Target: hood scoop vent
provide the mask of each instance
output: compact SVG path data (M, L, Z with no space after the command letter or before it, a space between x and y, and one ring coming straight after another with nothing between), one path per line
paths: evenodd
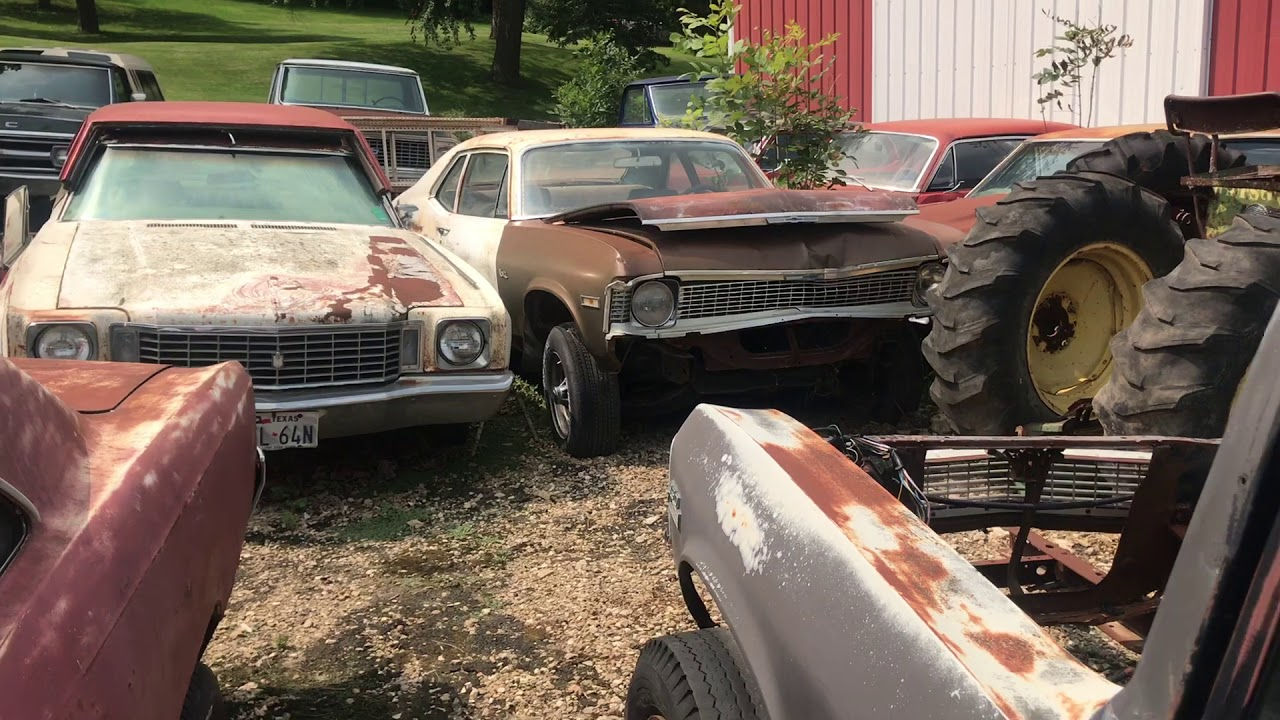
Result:
M146 228L192 228L215 229L232 229L237 226L233 223L203 222L151 222L146 224Z
M251 223L250 227L254 229L273 230L298 231L316 232L321 231L334 231L338 230L335 226L304 224L272 223Z

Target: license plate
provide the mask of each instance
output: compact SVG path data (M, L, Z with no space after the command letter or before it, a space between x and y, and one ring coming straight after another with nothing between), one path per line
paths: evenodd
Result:
M318 434L319 412L276 412L274 413L258 413L256 422L259 446L266 450L277 450L289 448L309 448L318 446Z

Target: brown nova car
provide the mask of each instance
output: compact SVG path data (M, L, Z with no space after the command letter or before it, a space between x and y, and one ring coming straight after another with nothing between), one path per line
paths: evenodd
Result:
M512 319L513 346L527 375L540 375L555 432L567 452L580 456L612 453L617 444L622 403L635 410L677 406L698 396L791 387L832 394L860 383L879 388L876 405L886 415L914 406L920 396L918 338L908 319L929 315L921 293L941 277L940 248L931 233L901 222L916 211L910 200L882 194L786 191L773 188L741 147L721 136L673 129L577 129L488 134L463 142L397 200L411 227L463 258L495 285ZM856 365L876 372L843 372Z
M25 720L145 718L190 720L223 717L215 677L199 660L227 606L251 509L261 488L261 456L257 449L251 376L230 362L199 369L137 364L0 358L0 613L0 717Z

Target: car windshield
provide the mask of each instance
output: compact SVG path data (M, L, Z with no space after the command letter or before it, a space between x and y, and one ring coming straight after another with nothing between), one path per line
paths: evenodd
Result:
M388 226L393 224L382 201L353 157L339 153L306 153L218 148L200 149L174 149L123 145L108 147L91 167L81 189L75 192L63 217L68 220L225 220L342 223Z
M69 65L3 61L0 65L0 102L59 103L83 107L100 107L111 103L111 82L107 68Z
M319 67L288 67L284 75L281 95L284 102L290 104L372 108L421 114L426 114L418 77L413 75Z
M706 98L706 82L691 82L678 84L656 85L650 88L657 121L661 124L683 118L689 104L694 97Z
M843 133L839 139L846 156L840 166L849 176L872 188L902 191L915 191L938 145L937 140L928 137L875 131Z
M1275 137L1257 138L1224 139L1220 142L1225 147L1245 154L1246 158L1245 165L1280 165L1280 135Z
M1103 140L1067 141L1037 141L1031 140L1023 143L1016 149L969 193L968 197L978 197L1011 192L1015 183L1030 180L1065 170L1069 162L1078 156L1102 145Z
M524 153L522 164L523 215L538 216L633 199L768 187L741 147L726 142L662 140L648 141L611 141L574 143L536 148Z

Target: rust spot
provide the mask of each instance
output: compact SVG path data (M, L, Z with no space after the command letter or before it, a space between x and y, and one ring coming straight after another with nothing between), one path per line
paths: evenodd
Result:
M1011 672L1023 675L1029 675L1033 672L1036 662L1036 652L1029 642L1021 637L1008 633L986 630L982 631L966 631L966 635L973 643L987 652Z

